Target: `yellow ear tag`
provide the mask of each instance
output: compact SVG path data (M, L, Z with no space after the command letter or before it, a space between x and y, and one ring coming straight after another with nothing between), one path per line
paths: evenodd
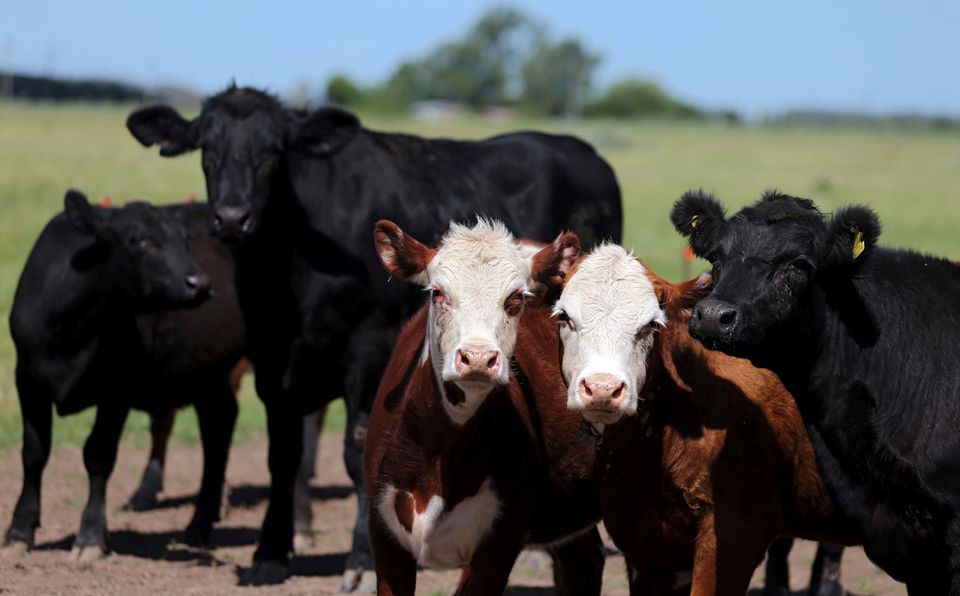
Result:
M854 259L857 259L863 252L865 248L862 231L855 227L851 227L850 231L853 235L853 240L852 255Z
M692 218L690 223L691 229L696 229L699 223L699 215L694 215Z

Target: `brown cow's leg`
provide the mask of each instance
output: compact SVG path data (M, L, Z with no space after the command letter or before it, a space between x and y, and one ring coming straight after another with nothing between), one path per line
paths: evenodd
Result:
M372 549L377 580L377 595L382 596L415 596L417 564L410 553L401 546L379 518L375 510L371 509L369 523L369 536Z
M707 515L702 522L695 549L691 596L705 596L746 594L754 571L762 561L767 547L774 537L770 535L761 527L753 528L748 522L751 518L747 516L740 517L741 523L733 524L729 518L720 527L715 527L714 515Z
M548 547L548 551L553 559L553 571L555 585L560 596L599 595L601 591L603 570L605 561L604 546L597 527L596 526L577 536Z
M502 523L479 547L470 562L468 571L455 592L456 596L483 596L503 593L507 586L511 570L523 547L522 534L508 535L503 528L524 528L524 524L512 523Z
M163 479L166 453L169 440L175 420L176 411L172 409L162 414L150 414L151 424L151 450L148 462L138 488L127 503L126 508L135 511L142 511L154 508L157 502L157 496L163 489Z

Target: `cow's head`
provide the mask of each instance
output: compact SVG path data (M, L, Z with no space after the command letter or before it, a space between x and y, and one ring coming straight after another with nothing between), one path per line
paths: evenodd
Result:
M654 344L655 332L667 322L655 288L643 265L629 252L617 245L605 244L599 246L577 262L554 308L554 315L558 321L563 348L561 369L568 386L568 408L582 412L584 418L595 425L610 424L636 412L639 392L646 380L649 356Z
M199 267L190 254L185 223L173 213L142 202L133 202L119 208L107 208L91 205L82 193L71 190L65 195L65 217L77 231L89 237L92 242L72 258L71 264L78 270L90 271L98 269L116 292L135 310L141 311L197 304L211 295L211 279Z
M758 201L727 220L722 206L714 197L702 192L687 192L674 206L670 217L677 230L689 239L694 253L710 262L715 285L711 294L696 305L690 324L690 333L709 347L744 356L762 355L766 341L782 329L798 322L801 311L810 301L810 290L817 278L847 281L870 255L881 230L877 215L867 207L853 206L839 210L827 221L810 200L769 192Z
M168 105L147 106L134 112L127 118L127 128L143 146L159 145L161 156L171 157L197 149L202 149L202 163L211 210L210 230L222 239L232 242L240 242L255 235L260 228L269 197L279 184L285 184L285 155L290 151L322 157L335 153L352 139L360 129L359 119L349 112L331 107L319 109L307 114L285 108L276 98L257 89L232 87L206 100L199 116L190 121Z
M579 252L579 241L573 233L563 233L552 243L535 253L517 245L509 231L500 223L481 220L472 227L453 224L437 248L429 248L407 234L394 223L386 220L377 223L374 232L375 247L383 265L392 277L409 280L420 285L430 293L429 312L422 361L430 360L441 388L443 407L453 422L463 425L496 386L508 383L519 322L532 282L531 275L544 279L562 277Z

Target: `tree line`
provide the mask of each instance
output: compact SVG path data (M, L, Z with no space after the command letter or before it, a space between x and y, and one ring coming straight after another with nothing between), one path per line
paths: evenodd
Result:
M696 107L678 100L653 82L637 78L620 79L598 94L593 85L594 72L603 58L575 37L555 39L543 23L513 8L495 8L483 15L460 39L442 43L420 58L402 62L383 83L369 87L358 86L347 74L337 74L327 81L324 98L331 103L383 111L405 111L418 102L435 101L456 103L477 110L492 106L508 106L530 113L549 116L599 116L625 118L652 116L679 119L701 118L705 114Z

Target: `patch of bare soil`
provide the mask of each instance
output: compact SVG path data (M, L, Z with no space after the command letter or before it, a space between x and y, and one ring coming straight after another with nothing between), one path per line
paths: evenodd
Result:
M215 547L208 550L189 548L177 542L192 513L192 500L200 481L201 455L199 447L172 447L168 456L165 490L155 511L132 513L121 508L136 487L148 454L123 444L107 494L111 555L81 568L68 562L67 558L88 493L81 448L66 446L54 449L44 477L42 524L37 533L37 548L21 557L0 557L0 594L76 594L80 595L189 594L337 594L341 571L349 546L356 505L342 461L342 435L323 435L313 486L316 542L306 554L292 558L290 580L278 587L239 587L237 578L250 564L267 500L266 439L257 437L233 449L227 474L229 487L227 512L212 534ZM856 594L902 595L906 591L869 563L860 549L849 549L844 556L844 583ZM526 596L553 594L549 561L526 552L513 571L509 595ZM5 529L19 493L22 472L18 450L0 451L0 522ZM460 575L455 572L422 571L418 577L418 595L451 594ZM792 587L799 592L805 583L814 554L814 544L799 542L791 556ZM623 596L628 594L624 563L620 555L610 554L605 568L604 594ZM754 577L754 587L762 585L762 571Z

